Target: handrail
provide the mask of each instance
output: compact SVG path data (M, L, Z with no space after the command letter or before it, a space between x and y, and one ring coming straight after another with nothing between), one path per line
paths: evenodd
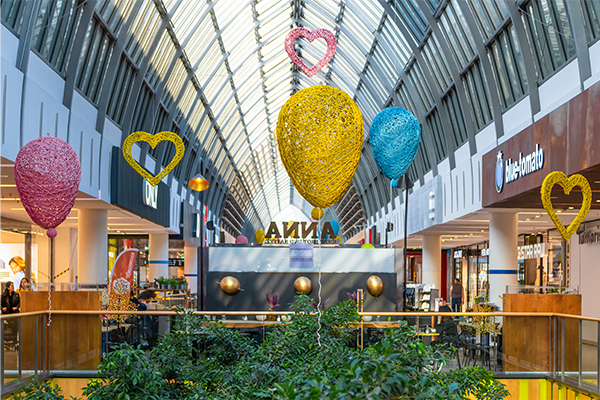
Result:
M569 318L596 322L600 322L600 318L591 317L559 313L545 312L468 312L470 313L456 312L358 312L362 316L399 317L425 317L448 316L458 316L471 317L475 316L494 317L554 317ZM146 315L150 314L162 316L179 315L176 311L151 310L141 311L127 311L123 310L119 311L97 310L56 310L54 309L4 315L0 315L0 320L33 316L51 313L55 315ZM272 315L277 316L293 314L291 311L193 311L193 313L198 315L217 316L221 315L230 316L239 316Z

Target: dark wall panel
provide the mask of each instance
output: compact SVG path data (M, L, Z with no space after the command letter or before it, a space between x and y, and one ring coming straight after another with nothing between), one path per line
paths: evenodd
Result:
M271 290L280 294L280 306L275 311L290 311L290 305L294 300L293 282L300 276L305 276L312 281L313 289L310 296L317 299L318 295L318 273L241 273L209 272L206 284L207 291L206 306L206 311L255 311L268 310L265 294ZM340 301L344 301L348 299L347 293L362 288L365 292L364 311L379 311L392 312L396 310L396 273L376 273L383 280L384 290L382 295L376 298L366 292L366 282L371 273L323 273L321 277L322 287L322 300L330 299L330 304L333 305ZM227 295L222 292L218 283L224 276L235 276L240 282L242 290L233 296Z

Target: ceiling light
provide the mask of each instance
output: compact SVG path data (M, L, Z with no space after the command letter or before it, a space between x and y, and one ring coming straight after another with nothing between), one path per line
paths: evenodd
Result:
M530 218L526 218L525 221L530 221Z
M557 213L561 213L563 211L561 210L557 210Z
M571 206L567 208L570 210L575 209L573 208L575 207Z
M188 183L188 185L192 190L197 191L203 191L209 188L209 182L200 174L202 158L199 161L199 171Z
M536 215L535 218L540 218L540 215Z
M484 229L483 229L479 232L484 232Z

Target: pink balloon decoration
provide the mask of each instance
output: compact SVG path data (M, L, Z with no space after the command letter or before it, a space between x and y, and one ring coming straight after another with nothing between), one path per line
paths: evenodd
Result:
M285 39L285 48L289 56L296 65L308 76L312 76L322 69L332 58L336 52L337 42L335 35L327 29L321 28L310 31L302 27L298 27L291 30L287 35ZM301 36L311 42L319 37L325 40L327 44L327 50L323 58L316 63L313 67L308 67L299 57L294 48L294 41Z
M236 237L235 242L237 244L248 244L248 238L243 235L240 235Z
M55 228L65 220L73 206L78 191L81 175L81 167L77 154L71 146L59 138L45 136L34 140L26 144L19 152L15 160L14 173L17 188L25 210L36 224L47 230L47 235L54 238L57 234Z

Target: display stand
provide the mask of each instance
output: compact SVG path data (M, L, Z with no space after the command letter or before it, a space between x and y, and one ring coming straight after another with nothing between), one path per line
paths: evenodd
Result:
M186 304L184 308L189 309L189 302L191 298L190 289L172 289L150 288L136 288L136 296L139 297L139 293L143 291L150 290L154 291L156 295L162 297L159 299L166 308L170 308L174 306L181 305L177 303L181 303ZM175 291L181 292L181 294L174 294ZM162 296L157 294L162 292Z

